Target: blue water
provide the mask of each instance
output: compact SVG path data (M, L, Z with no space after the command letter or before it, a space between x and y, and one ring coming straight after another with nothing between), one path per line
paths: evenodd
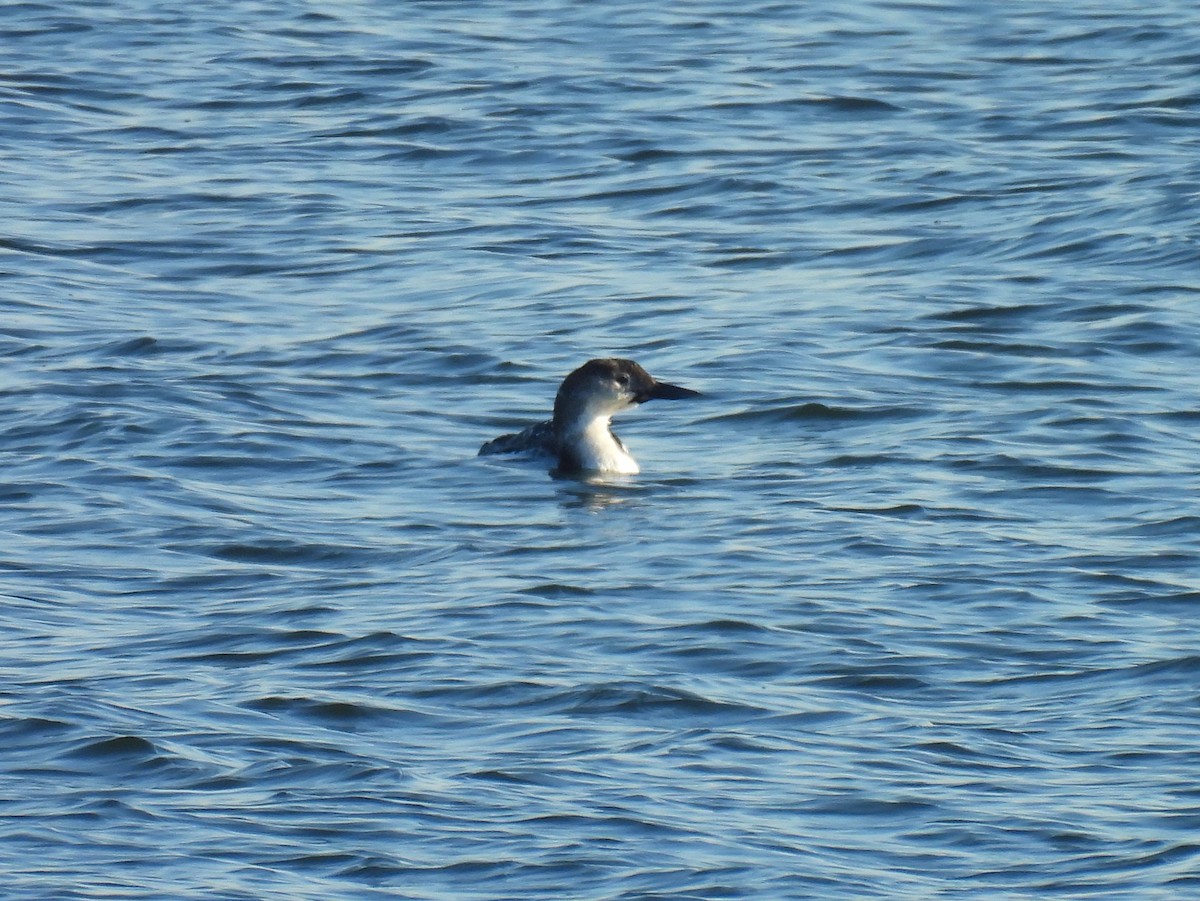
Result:
M1193 2L728 2L209 4L9 3L0 14L0 888L4 899L1190 898L1200 891L1200 12ZM555 479L534 461L474 455L481 442L547 416L559 379L585 359L626 355L705 399L649 405L616 420L643 473L628 479Z

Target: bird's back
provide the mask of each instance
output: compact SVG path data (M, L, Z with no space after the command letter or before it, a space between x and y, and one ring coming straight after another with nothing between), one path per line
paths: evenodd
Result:
M489 455L528 452L543 453L557 458L559 451L558 440L551 420L547 420L516 433L506 434L484 443L479 450L479 455Z

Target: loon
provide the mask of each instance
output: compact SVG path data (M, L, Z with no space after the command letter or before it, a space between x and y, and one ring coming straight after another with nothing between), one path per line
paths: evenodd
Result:
M479 456L530 451L545 453L557 459L557 472L600 472L633 475L640 471L637 463L611 428L611 416L652 399L680 399L700 396L700 392L658 381L634 361L616 358L592 359L569 374L563 381L556 395L552 419L532 426L518 433L503 435L482 445Z

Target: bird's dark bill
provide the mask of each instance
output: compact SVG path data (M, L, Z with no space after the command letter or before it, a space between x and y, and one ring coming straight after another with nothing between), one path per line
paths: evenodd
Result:
M690 389L662 382L656 382L653 388L646 394L645 399L682 399L700 397L701 393Z

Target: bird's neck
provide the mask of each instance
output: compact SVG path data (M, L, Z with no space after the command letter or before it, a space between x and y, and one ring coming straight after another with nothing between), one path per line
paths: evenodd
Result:
M561 457L563 465L585 471L593 471L632 475L640 472L638 464L611 430L611 417L605 414L587 417L579 417L569 421L560 431Z

